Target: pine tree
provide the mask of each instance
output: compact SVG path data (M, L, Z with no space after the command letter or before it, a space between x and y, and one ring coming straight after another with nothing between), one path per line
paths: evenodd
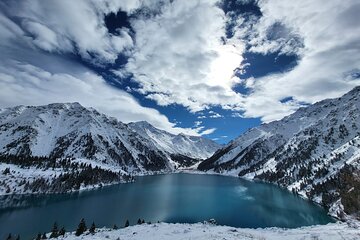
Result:
M125 227L129 227L129 220L126 220Z
M143 219L141 222L141 224L145 224L145 220Z
M62 227L59 232L59 236L64 236L66 231L65 232L65 228L63 227Z
M140 218L139 218L137 222L137 223L139 226L142 222Z
M93 222L89 230L89 231L91 234L95 234L95 231L96 227L94 222Z
M59 236L58 231L58 227L56 222L55 222L52 229L51 234L49 238L57 238Z
M5 170L3 172L4 175L9 174L10 174L10 168L5 168Z
M118 228L118 227L115 223L113 226L114 231L115 230L119 229Z
M41 240L42 239L47 239L46 233L43 233Z
M84 218L82 218L79 224L75 234L77 236L79 236L84 233L87 229L86 224Z
M20 235L17 235L17 236L16 240L20 240Z
M8 236L6 239L7 240L12 240L12 236L10 232Z

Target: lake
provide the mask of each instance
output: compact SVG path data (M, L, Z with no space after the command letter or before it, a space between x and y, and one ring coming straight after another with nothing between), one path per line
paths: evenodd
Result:
M179 173L175 174L138 177L135 183L120 184L89 191L71 194L31 196L7 196L0 198L0 239L5 239L8 233L20 234L22 239L27 239L34 236L39 232L50 232L52 225L56 221L60 227L65 226L66 231L75 230L81 218L85 218L88 228L94 220L97 226L106 226L111 227L115 224L122 228L126 220L130 220L130 225L136 224L138 218L153 222L161 221L168 222L192 223L199 222L213 218L221 225L252 228L273 226L291 228L319 224L326 224L333 221L322 208L287 191L270 184L253 182L231 177L212 175L203 175Z

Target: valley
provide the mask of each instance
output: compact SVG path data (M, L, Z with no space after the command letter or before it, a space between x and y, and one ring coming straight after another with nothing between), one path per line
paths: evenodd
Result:
M100 113L93 109L88 109L77 103L53 104L42 106L21 106L0 110L0 195L3 195L2 208L6 217L6 209L14 209L14 214L21 213L20 208L31 209L37 204L27 200L37 195L57 199L65 193L78 197L105 192L119 187L118 183L126 183L126 191L135 191L141 183L141 176L158 175L161 180L156 186L169 187L184 182L191 181L195 190L173 193L157 193L168 200L159 202L165 205L176 202L174 206L160 210L160 206L148 208L168 214L179 205L179 198L192 207L203 204L209 209L217 209L212 205L206 205L208 201L239 208L238 212L247 212L241 207L255 204L252 213L257 209L262 208L253 223L235 223L243 218L233 216L230 220L226 220L231 214L224 209L223 213L207 211L205 215L195 211L193 216L189 213L185 216L181 215L153 218L157 213L137 212L152 221L194 223L216 216L221 224L239 227L295 227L332 222L326 214L349 223L358 221L360 212L360 134L360 86L341 97L336 99L328 99L301 109L279 121L271 122L249 130L223 147L208 139L181 134L175 135L156 128L146 122L139 122L126 124ZM254 181L256 193L253 197L246 189L247 182L239 182L239 193L245 195L245 200L232 199L225 192L200 194L208 200L195 203L186 199L205 189L216 192L215 187L201 184L204 177L205 182L213 178L212 174L231 176L233 180L220 180L226 189L226 183L243 179ZM288 209L300 215L296 225L287 224L290 215L282 217L280 209ZM278 205L286 204L275 211L280 221L274 224L258 221L274 214L268 211ZM309 210L316 206L303 199L308 199L326 208L317 221L315 213ZM257 181L275 184L277 186L263 187ZM142 197L138 195L128 197L124 196L124 201ZM117 221L124 221L125 217L131 219L141 217L126 215ZM53 212L51 218L56 221L62 218ZM286 200L278 198L283 195L282 188L286 189ZM105 218L99 223L109 226L109 222ZM176 175L183 176L182 180L176 180ZM178 210L187 212L185 205ZM310 207L298 208L302 203ZM87 216L83 210L76 213ZM190 175L178 172L195 173ZM269 199L261 203L260 199ZM250 204L252 198L256 201ZM44 207L48 205L46 199Z

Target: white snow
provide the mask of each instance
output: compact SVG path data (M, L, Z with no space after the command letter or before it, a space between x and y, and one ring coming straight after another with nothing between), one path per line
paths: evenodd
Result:
M158 223L156 224L146 224L133 226L116 230L106 229L107 228L97 229L94 235L87 233L77 237L72 233L67 233L64 238L59 236L60 239L73 240L82 239L86 240L109 239L114 240L118 239L135 240L169 240L167 239L178 240L192 239L203 240L248 240L252 239L265 240L291 240L295 239L302 240L308 239L311 240L315 239L320 240L329 240L360 239L360 230L356 228L351 227L344 223L333 223L326 225L321 225L291 229L274 228L256 229L237 228L225 226L219 226L206 223L188 224L178 224Z
M200 159L205 159L211 156L215 151L222 146L208 139L200 137L190 136L182 134L175 135L162 130L156 128L144 121L129 123L128 126L136 132L145 138L150 140L157 148L171 154L179 154L193 158Z
M32 192L24 192L24 185L20 185L20 182L23 180L30 182L30 183L37 179L42 178L49 180L53 179L53 177L58 176L62 173L64 173L62 169L55 169L53 170L50 168L46 170L42 169L37 169L36 167L22 168L18 166L13 164L9 164L1 163L0 166L0 184L0 195L19 194L24 194ZM6 168L10 168L10 174L3 174L3 172ZM6 194L7 187L10 187L10 192Z
M24 180L30 183L40 178L42 178L49 182L51 182L57 177L61 174L67 173L62 168L58 168L52 169L53 168L43 169L39 169L35 167L28 167L22 168L14 164L10 164L0 163L0 195L23 194L35 194L29 190L25 191L24 188L24 184L19 184ZM81 185L79 191L89 190L94 189L99 187L99 183L94 185L89 185L85 186ZM103 169L108 170L113 170L109 166L97 164L93 164L92 163L93 167L97 166ZM118 183L120 182L115 182L106 184L101 182L101 186L105 186ZM3 172L6 168L10 168L10 173L5 175ZM10 193L6 193L8 186L10 189ZM83 161L79 160L80 164L81 162L90 163L87 161Z
M276 165L277 163L274 158L270 158L263 166L262 168L253 172L251 172L243 176L246 179L250 180L254 179L255 176L267 171L271 171L272 172L276 171Z
M360 170L360 86L339 98L325 100L301 109L283 119L258 126L247 131L221 149L223 154L214 161L202 164L211 173L216 172L225 175L236 176L241 172L243 177L250 180L266 171L275 172L278 168L284 173L284 177L279 176L272 182L278 182L290 190L294 189L303 197L313 189L314 185L328 180L335 175L347 164ZM313 198L317 203L322 203L322 195ZM339 211L331 211L334 213Z
M144 163L151 154L166 163L159 172L171 172L178 163L172 161L170 154L179 154L198 159L203 159L210 156L221 146L210 140L199 137L188 136L183 134L174 135L158 129L146 122L125 124L113 118L100 113L93 109L83 107L78 103L57 103L43 106L20 106L0 110L0 154L12 154L17 155L22 151L26 150L26 155L50 157L56 149L56 157L76 159L76 161L89 162L93 165L100 166L105 169L111 168L119 172L123 166L126 173L137 175L152 174L159 171L147 171ZM85 153L88 145L95 148L94 154L90 158ZM88 141L92 141L89 145Z

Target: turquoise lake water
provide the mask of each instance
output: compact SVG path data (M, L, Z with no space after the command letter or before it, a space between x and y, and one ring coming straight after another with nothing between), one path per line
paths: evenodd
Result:
M5 239L8 233L20 234L21 239L28 239L40 232L50 232L52 225L56 221L60 227L65 226L67 231L76 229L81 218L85 218L88 226L94 221L97 226L106 226L111 227L115 224L122 228L127 218L132 226L139 218L154 222L160 221L169 222L191 223L200 222L214 218L219 224L240 227L254 228L261 227L281 227L292 228L317 224L326 224L333 221L326 213L324 209L289 192L269 184L245 181L237 178L212 175L201 175L180 173L176 174L138 177L135 183L120 184L89 191L71 194L31 196L9 196L0 198L0 239Z

